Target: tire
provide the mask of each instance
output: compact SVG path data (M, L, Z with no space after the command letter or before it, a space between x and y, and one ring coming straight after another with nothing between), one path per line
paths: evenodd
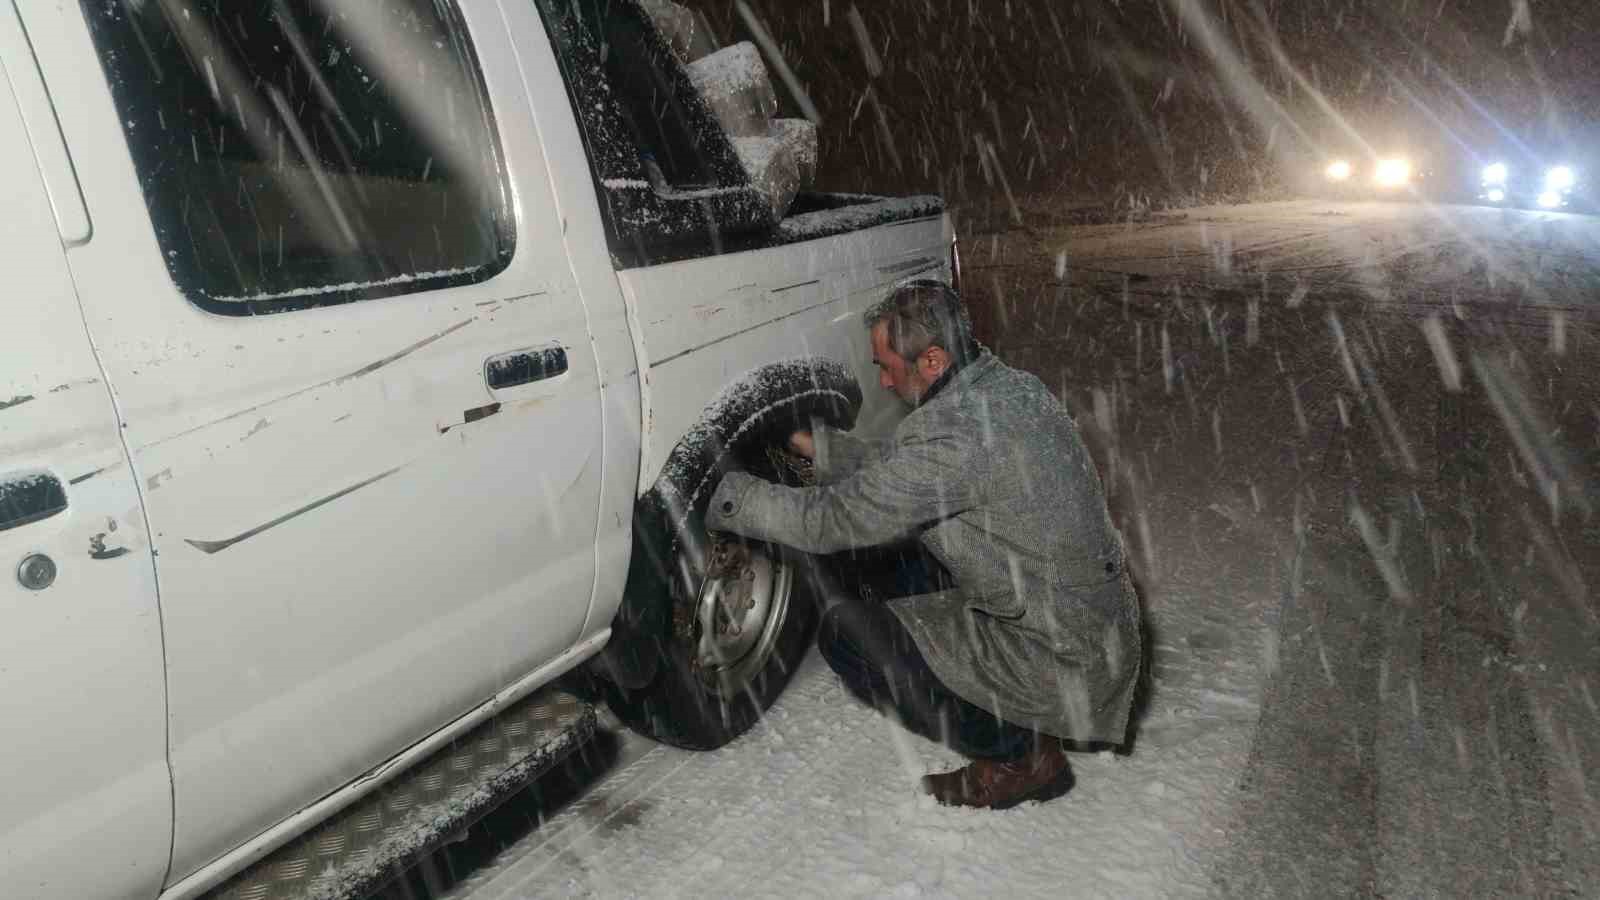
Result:
M810 646L819 615L805 558L755 542L738 545L765 560L764 567L779 572L784 593L782 614L766 619L755 641L769 643L765 652L752 648L749 659L754 663L730 671L706 665L703 644L707 639L702 617L684 614L693 611L699 598L674 589L672 633L662 643L656 677L642 689L630 690L603 681L608 707L630 728L662 742L687 749L704 750L719 748L748 730L781 693ZM694 580L704 584L706 573L700 572Z
M804 391L772 390L751 392L749 401L723 410L722 421L713 423L717 434L732 436L732 443L686 439L666 468L676 476L671 484L660 484L642 499L635 515L635 550L627 585L635 603L644 595L667 613L645 617L653 631L648 641L634 641L636 650L654 654L652 678L632 690L605 679L600 686L610 709L630 728L670 745L704 751L722 746L752 727L781 693L809 648L819 616L815 563L805 554L757 541L706 533L704 513L721 473L738 469L780 483L799 484L800 474L785 462L784 447L791 432L817 419L837 427L850 427L860 404L860 389L844 370L827 368L803 383ZM818 375L848 380L848 390L817 390Z

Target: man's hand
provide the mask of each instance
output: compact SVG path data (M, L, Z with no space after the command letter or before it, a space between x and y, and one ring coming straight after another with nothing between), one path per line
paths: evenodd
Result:
M815 460L815 441L811 432L803 430L792 433L789 439L789 448L795 453L809 460Z

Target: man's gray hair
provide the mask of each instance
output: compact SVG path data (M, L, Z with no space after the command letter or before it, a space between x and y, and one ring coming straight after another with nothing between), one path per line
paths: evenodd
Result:
M947 284L929 279L920 279L898 285L882 300L866 311L862 319L869 330L881 322L886 323L889 347L909 363L933 346L940 346L960 365L976 357L979 351L968 315L959 294Z

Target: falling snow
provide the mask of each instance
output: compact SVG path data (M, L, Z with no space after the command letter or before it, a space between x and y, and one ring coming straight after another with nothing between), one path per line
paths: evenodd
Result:
M118 192L85 197L106 240L146 249L183 293L213 312L310 306L469 282L490 297L521 236L543 241L540 200L557 184L562 238L532 252L580 248L571 268L590 305L612 298L590 261L642 266L666 257L739 274L780 323L789 319L767 273L886 271L862 232L947 219L959 236L962 288L981 341L1055 390L1083 427L1146 607L1145 686L1125 755L1078 747L1071 794L1001 814L945 809L917 791L919 777L963 762L852 699L815 653L750 732L712 753L674 751L613 728L570 790L522 794L496 814L515 836L491 851L450 849L424 862L412 880L472 900L529 896L1600 896L1600 634L1596 467L1600 462L1600 248L1595 59L1600 4L1575 0L904 0L647 4L671 53L644 88L611 84L608 72L647 68L596 26L643 6L540 0L554 39L474 35L447 3L266 5L252 13L134 1L83 4L129 154L115 167L82 169L85 186L137 170L154 231L100 211ZM847 361L806 359L814 335L793 331L792 352L753 372L704 346L697 361L726 380L687 435L643 435L677 444L662 472L640 472L640 486L684 524L715 488L719 462L797 404L855 409ZM62 412L47 380L0 370L0 445ZM0 469L0 533L32 523L54 477L29 455ZM62 90L61 136L76 144L98 114ZM948 271L943 246L918 248L909 275ZM520 97L518 66L571 87ZM55 200L64 167L48 146L37 154ZM116 346L113 324L92 313L95 338ZM616 324L623 313L592 306L590 322ZM412 306L460 302L442 291ZM453 411L487 401L438 398Z

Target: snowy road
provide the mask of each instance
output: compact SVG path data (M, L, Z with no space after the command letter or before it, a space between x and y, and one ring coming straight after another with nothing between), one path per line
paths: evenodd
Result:
M390 894L408 897L425 884L470 900L539 896L1487 896L1595 896L1600 890L1600 800L1586 778L1600 766L1600 624L1589 585L1600 583L1592 488L1600 397L1589 376L1600 356L1600 220L1566 215L1398 205L1297 203L1196 210L1132 225L1020 230L968 237L967 273L1003 357L1035 372L1110 435L1114 506L1135 551L1153 635L1154 688L1131 756L1079 755L1077 788L1064 799L998 814L942 809L915 792L917 777L958 760L854 703L814 653L760 728L720 752L693 755L614 731L597 742L587 763L526 793Z

